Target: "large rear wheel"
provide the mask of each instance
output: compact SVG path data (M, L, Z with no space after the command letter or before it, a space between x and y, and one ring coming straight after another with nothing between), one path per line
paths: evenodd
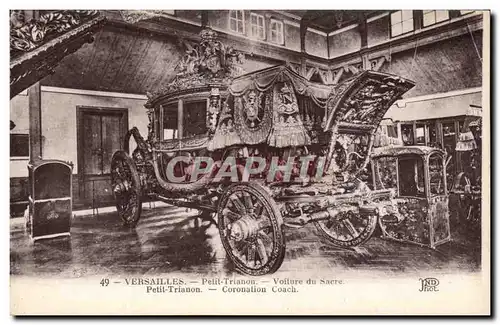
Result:
M218 205L218 226L222 243L230 259L238 271L246 274L255 276L273 273L279 269L285 257L285 243L282 217L278 207L272 197L262 186L251 183L231 185L223 194Z
M111 165L111 179L113 192L115 199L117 211L124 224L125 225L133 227L136 225L140 218L142 207L142 195L140 179L135 163L129 155L123 151L116 151L112 158Z

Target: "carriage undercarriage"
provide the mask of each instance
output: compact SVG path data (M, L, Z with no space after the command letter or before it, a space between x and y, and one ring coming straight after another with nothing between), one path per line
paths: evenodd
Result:
M393 205L392 200L394 194L392 190L371 190L361 181L349 183L342 182L337 188L323 178L322 182L296 183L266 182L265 178L254 178L233 184L224 179L218 182L204 180L201 188L188 191L174 192L161 186L153 172L160 168L152 166L155 160L145 161L134 161L125 151L118 151L112 158L113 189L117 202L117 209L125 225L134 227L140 219L142 202L146 200L158 200L172 205L199 210L201 218L214 222L218 228L222 243L230 259L240 272L251 275L263 275L277 271L285 258L285 230L299 228L312 224L316 227L318 234L330 244L343 248L352 248L362 244L370 239L377 225L378 220L387 205Z
M371 190L366 183L366 172L376 130L387 109L403 94L413 87L413 83L399 77L371 71L364 71L336 85L325 85L312 82L300 76L287 65L273 67L237 77L235 67L241 58L237 52L223 45L212 30L203 30L200 45L188 51L174 80L155 94L148 94L149 99L146 105L149 120L147 141L135 127L127 133L123 148L129 148L131 137L134 141L132 154L120 150L113 155L111 166L112 184L118 212L125 225L134 226L139 222L143 200L159 200L173 205L201 210L201 217L214 219L227 255L239 271L251 275L264 275L278 270L285 256L285 228L299 228L314 223L320 235L334 245L346 248L357 246L369 239L376 227L378 219L394 209L394 192L390 189Z

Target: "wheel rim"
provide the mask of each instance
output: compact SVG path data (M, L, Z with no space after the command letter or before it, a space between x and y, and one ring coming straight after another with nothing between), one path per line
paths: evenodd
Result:
M376 216L362 216L359 214L352 211L345 211L337 214L336 216L326 220L320 221L316 223L322 234L330 241L339 246L349 247L358 245L369 239L375 229L376 223Z
M261 193L254 191L252 187L236 186L222 198L218 213L218 225L224 247L237 269L251 275L260 275L273 272L281 265L284 255L284 241L281 228L282 224L281 217L269 200L263 197Z
M135 169L131 162L122 155L116 155L113 157L111 169L112 187L118 214L123 221L127 223L131 223L136 221L140 204L140 190Z

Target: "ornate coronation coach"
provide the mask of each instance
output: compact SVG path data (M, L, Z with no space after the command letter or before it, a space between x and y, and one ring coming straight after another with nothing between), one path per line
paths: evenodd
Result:
M325 85L309 81L298 74L288 65L277 66L241 75L238 65L243 58L241 54L217 40L216 33L210 29L202 31L200 44L189 49L179 64L178 72L173 81L155 93L150 94L146 107L149 120L148 133L145 139L135 127L127 133L125 149L133 137L136 144L130 154L125 151L117 151L112 158L112 184L119 214L126 225L134 226L140 219L142 200L146 197L200 210L203 217L216 219L222 242L229 258L240 272L252 275L262 275L277 271L285 256L284 228L295 228L314 223L322 236L335 246L348 247L359 245L369 239L376 227L378 218L393 211L385 206L394 206L396 190L388 187L371 189L365 181L375 133L383 116L391 105L414 85L411 81L392 75L371 71L363 71L337 85Z

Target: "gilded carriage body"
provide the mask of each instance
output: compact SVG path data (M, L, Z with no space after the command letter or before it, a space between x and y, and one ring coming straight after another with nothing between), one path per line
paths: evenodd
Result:
M129 141L132 136L137 144L131 154L119 150L112 159L112 179L118 210L125 224L135 225L139 220L142 201L145 197L201 210L203 219L215 217L222 241L230 259L241 272L252 275L272 273L280 267L285 255L284 229L314 223L321 235L335 245L346 247L356 246L369 239L375 229L382 205L394 197L395 189L372 189L365 183L375 133L383 116L391 105L414 85L409 81L396 76L366 70L337 85L327 85L311 82L298 74L288 65L277 66L241 75L238 66L242 55L218 42L214 31L204 30L201 44L190 48L179 66L179 72L173 81L149 97L146 107L149 120L147 140L134 128L127 133L125 148L129 147Z

